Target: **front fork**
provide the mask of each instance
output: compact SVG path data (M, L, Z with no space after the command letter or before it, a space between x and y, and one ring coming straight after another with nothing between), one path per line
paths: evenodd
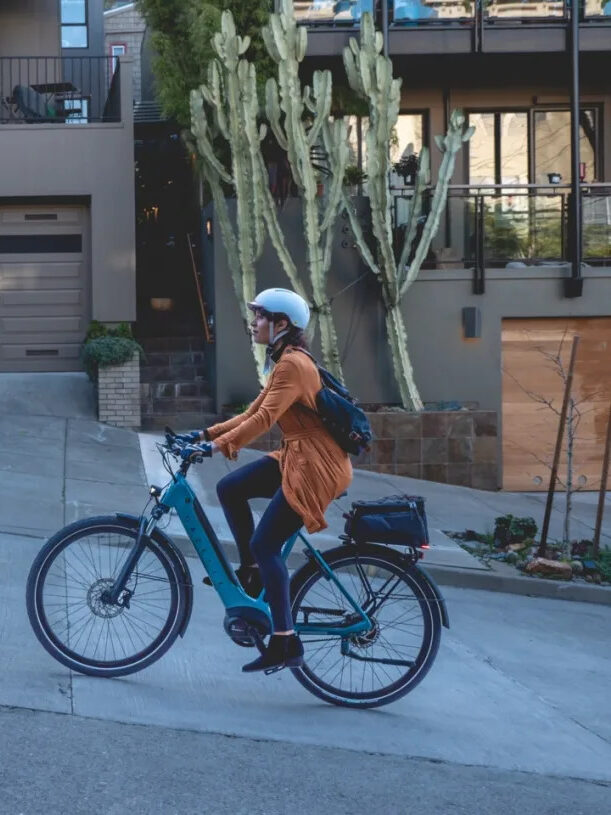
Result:
M106 600L109 604L114 605L118 604L119 599L122 595L129 580L146 546L146 541L152 534L160 517L156 506L152 511L150 519L143 515L140 520L136 542L128 556L112 588L108 593ZM124 603L129 604L129 597Z

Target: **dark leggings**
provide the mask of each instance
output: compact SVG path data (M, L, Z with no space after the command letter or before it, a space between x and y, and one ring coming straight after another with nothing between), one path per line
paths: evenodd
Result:
M281 475L278 461L268 456L264 456L232 472L218 482L216 492L237 545L242 566L258 563L272 617L274 631L286 631L294 628L290 609L289 580L288 570L280 554L284 542L303 525L302 519L288 504L281 488ZM272 498L256 529L248 502L249 498Z

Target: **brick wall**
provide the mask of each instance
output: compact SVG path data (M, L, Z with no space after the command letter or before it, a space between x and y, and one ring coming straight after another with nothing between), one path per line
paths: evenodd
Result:
M98 413L100 421L113 426L137 429L141 426L140 401L140 366L139 357L137 353L131 360L121 365L100 368L98 374Z
M135 101L141 101L141 80L142 76L141 67L141 48L146 26L144 19L135 8L129 7L105 15L104 21L105 33L105 53L111 55L111 44L126 44L126 54L133 59L133 92Z
M374 437L370 451L352 459L354 467L366 470L494 491L499 488L498 465L497 417L495 412L469 410L414 413L398 412L386 412L368 413ZM280 430L275 426L270 432L248 446L265 451L277 449L281 438Z

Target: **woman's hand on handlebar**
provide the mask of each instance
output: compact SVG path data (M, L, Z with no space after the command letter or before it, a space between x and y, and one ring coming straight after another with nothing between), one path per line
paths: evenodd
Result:
M218 449L216 445L212 442L205 442L201 444L188 444L180 451L180 455L183 461L196 462L201 462L204 458L211 457Z
M186 433L180 434L175 434L175 439L180 442L186 444L197 444L204 440L204 431L194 430Z

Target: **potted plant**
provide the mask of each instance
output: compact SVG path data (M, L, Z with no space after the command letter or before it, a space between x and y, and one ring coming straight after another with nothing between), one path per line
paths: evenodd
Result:
M405 186L414 186L418 169L418 160L416 154L409 154L411 155L404 156L397 162L393 166L396 173L403 178Z
M89 326L81 352L81 356L87 373L91 381L97 381L98 368L123 364L133 358L134 354L143 355L143 350L139 343L134 340L129 323L123 322L114 327L109 327L94 319Z
M351 164L346 167L344 174L343 182L344 186L348 187L350 191L350 194L354 195L358 194L358 190L365 181L367 177L365 173L356 165Z

